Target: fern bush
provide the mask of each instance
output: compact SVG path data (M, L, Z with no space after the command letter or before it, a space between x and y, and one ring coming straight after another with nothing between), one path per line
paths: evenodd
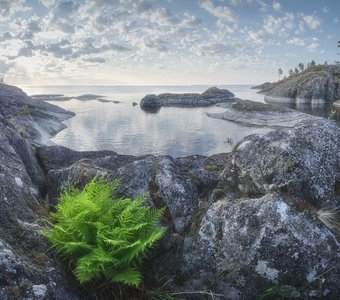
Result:
M133 201L127 198L116 198L118 181L109 184L104 182L103 178L95 178L87 184L83 191L71 187L62 193L55 213L51 213L51 227L45 231L45 235L49 239L57 253L74 264L74 274L81 283L103 278L111 282L138 286L141 280L141 274L138 269L146 253L164 234L165 228L160 226L159 221L164 210L143 206L146 196L140 195Z

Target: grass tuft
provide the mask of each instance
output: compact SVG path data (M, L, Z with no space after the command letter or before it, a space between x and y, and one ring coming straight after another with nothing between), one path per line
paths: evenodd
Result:
M337 232L338 233L340 233L340 209L329 210L323 209L321 209L317 211L317 218L325 225L329 228Z

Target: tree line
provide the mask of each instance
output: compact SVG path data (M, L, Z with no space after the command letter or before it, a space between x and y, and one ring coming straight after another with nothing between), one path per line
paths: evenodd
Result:
M312 68L316 66L316 63L313 59L311 62L307 63L306 67L305 64L300 62L297 67L296 67L293 69L289 69L288 72L288 77L296 75L300 73L307 69ZM283 74L283 69L281 68L278 69L278 75L280 81ZM340 48L340 41L338 41L337 47ZM334 63L336 64L340 64L340 61L335 61ZM326 65L329 63L326 61L325 60L324 65ZM287 76L284 76L283 79L287 78ZM339 55L339 53L336 54Z
M293 69L289 69L288 74L288 78L290 76L296 75L305 70L309 68L315 67L316 65L316 63L313 59L311 62L307 63L307 65L301 62L298 65L298 66ZM279 68L278 71L279 80L281 80L281 76L283 75L283 69L281 68ZM287 76L284 76L284 80L287 77ZM326 65L327 65L327 62L323 63Z

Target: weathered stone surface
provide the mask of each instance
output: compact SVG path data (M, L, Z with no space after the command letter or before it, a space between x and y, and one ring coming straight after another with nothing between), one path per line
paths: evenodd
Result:
M301 299L305 298L338 299L339 271L333 262L339 261L339 245L327 227L322 226L315 221L312 214L307 211L299 212L289 205L286 200L276 195L269 194L263 197L255 199L245 199L233 202L221 200L212 204L206 212L196 233L182 237L175 254L170 251L155 259L150 280L161 279L170 281L167 286L172 291L212 291L217 299L255 299L265 290L278 284L287 288L286 296ZM184 299L200 299L204 298L200 293L195 294L184 294ZM321 288L316 277L323 274L325 281ZM277 299L278 295L274 295L269 299Z
M285 295L294 298L338 299L339 295L338 287L340 278L340 271L338 265L333 263L340 260L339 252L338 233L327 227L319 217L320 208L334 213L334 221L340 217L334 210L340 206L339 182L340 160L340 131L337 125L329 121L319 120L314 122L307 122L294 129L276 131L263 135L254 135L246 138L237 145L228 160L217 188L212 193L201 218L196 219L189 234L179 236L171 235L168 240L174 239L169 251L164 250L153 262L153 266L148 279L152 282L160 278L171 281L166 285L170 291L214 291L216 299L254 299L267 289L277 285L285 289ZM203 298L200 294L186 294L186 299L196 299ZM273 300L279 295L273 295ZM322 277L323 284L319 285Z
M48 256L47 251L50 246L42 235L42 218L47 218L48 210L43 200L43 196L46 192L45 176L38 163L31 145L24 139L10 126L0 118L0 236L0 299L37 299L37 293L43 291L42 285L46 286L44 299L79 299L81 294L78 287L74 284L74 280L67 275L66 270L56 259ZM40 289L32 288L39 285Z
M202 107L214 105L218 103L223 103L228 102L234 99L234 94L229 91L225 89L221 89L213 87L200 94L196 93L189 93L179 94L165 93L157 95L148 95L143 98L140 103L141 108L145 110L154 109L158 109L163 106L192 107Z
M223 104L219 106L228 108L225 112L219 113L207 113L208 116L213 118L222 119L239 123L250 125L262 126L285 127L293 127L302 121L309 120L318 119L318 117L310 115L278 105L268 104L246 100L237 99L235 103L226 105Z
M0 85L0 228L0 299L86 299L87 295L82 293L72 277L56 257L52 257L48 251L50 246L42 234L44 219L48 218L48 209L44 201L44 197L46 193L46 184L45 175L39 164L29 139L24 139L11 122L13 118L23 126L35 126L37 119L40 123L44 118L51 119L51 115L56 111L62 113L61 109L39 103L37 105L19 89L5 85ZM39 115L26 123L25 116L20 113L23 104L27 105L31 115ZM47 136L48 132L43 132ZM39 113L43 111L44 115Z
M108 180L121 179L120 192L124 195L133 198L140 194L149 192L150 196L150 203L158 207L167 207L170 218L171 225L176 232L183 232L187 231L191 223L193 214L198 205L200 197L205 197L206 191L210 189L217 184L218 174L222 170L225 160L226 154L208 158L199 156L176 159L166 156L154 157L156 156L143 156L139 157L118 155L103 156L95 159L90 152L79 152L68 150L67 154L71 157L80 157L84 158L66 168L63 161L59 167L55 164L42 160L45 168L49 171L47 177L47 183L50 203L55 206L59 195L63 188L71 181L78 186L82 186L95 176L99 175L103 176ZM47 147L39 150L38 154L40 158L42 153L56 153L59 147ZM60 146L60 150L65 156L65 161L73 161L65 155L64 149Z
M16 87L4 84L0 84L0 113L7 123L13 126L22 137L30 139L31 143L36 145L47 144L52 144L50 140L49 141L50 136L65 128L65 126L61 121L72 117L74 113L67 111L56 106L27 96L22 90Z
M162 106L160 97L156 95L152 94L148 95L147 95L143 98L142 99L140 103L141 108L147 110L158 109Z
M317 104L327 102L333 102L340 98L340 66L336 65L319 65L308 68L304 71L296 75L291 76L275 83L265 84L259 92L266 95L265 100L272 103L278 102L280 103L289 102Z
M340 207L340 196L336 193L335 189L340 173L340 131L338 126L332 122L321 120L304 123L296 128L270 132L263 136L253 135L245 138L235 147L233 157L227 164L221 175L229 188L237 190L241 195L248 196L262 195L274 191L279 191L293 197L298 201L309 203L319 208L325 207L330 208Z

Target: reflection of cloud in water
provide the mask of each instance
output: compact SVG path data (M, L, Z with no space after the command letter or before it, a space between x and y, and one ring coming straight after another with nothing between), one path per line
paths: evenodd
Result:
M219 107L191 108L184 108L166 107L162 108L156 113L144 113L139 106L132 107L132 101L139 102L146 94L168 92L174 93L195 92L201 93L211 86L153 87L77 86L57 86L55 87L30 87L30 94L44 93L49 94L56 93L75 96L83 94L97 94L104 95L106 99L114 99L120 101L119 105L96 101L83 101L75 100L50 102L64 108L75 112L76 116L64 122L68 127L53 138L53 142L78 150L113 150L123 154L167 154L175 156L181 156L195 154L211 154L228 151L241 139L248 134L269 131L269 128L260 128L245 126L223 120L212 119L206 116L204 112L220 112L225 110ZM224 86L237 96L259 100L263 95L256 94L256 90L250 90L249 86ZM232 140L233 144L225 141Z
M177 156L196 154L210 154L230 151L233 145L226 143L226 139L232 139L235 144L244 136L255 132L265 132L269 129L243 126L222 120L211 119L204 114L208 111L220 111L220 108L177 108L169 107L163 108L156 114L148 114L127 104L119 106L109 106L105 103L94 101L83 102L76 100L56 103L75 112L76 116L64 122L69 127L58 134L52 141L77 150L100 150L107 149L116 151L123 154L144 154L148 153L159 154L166 154Z

